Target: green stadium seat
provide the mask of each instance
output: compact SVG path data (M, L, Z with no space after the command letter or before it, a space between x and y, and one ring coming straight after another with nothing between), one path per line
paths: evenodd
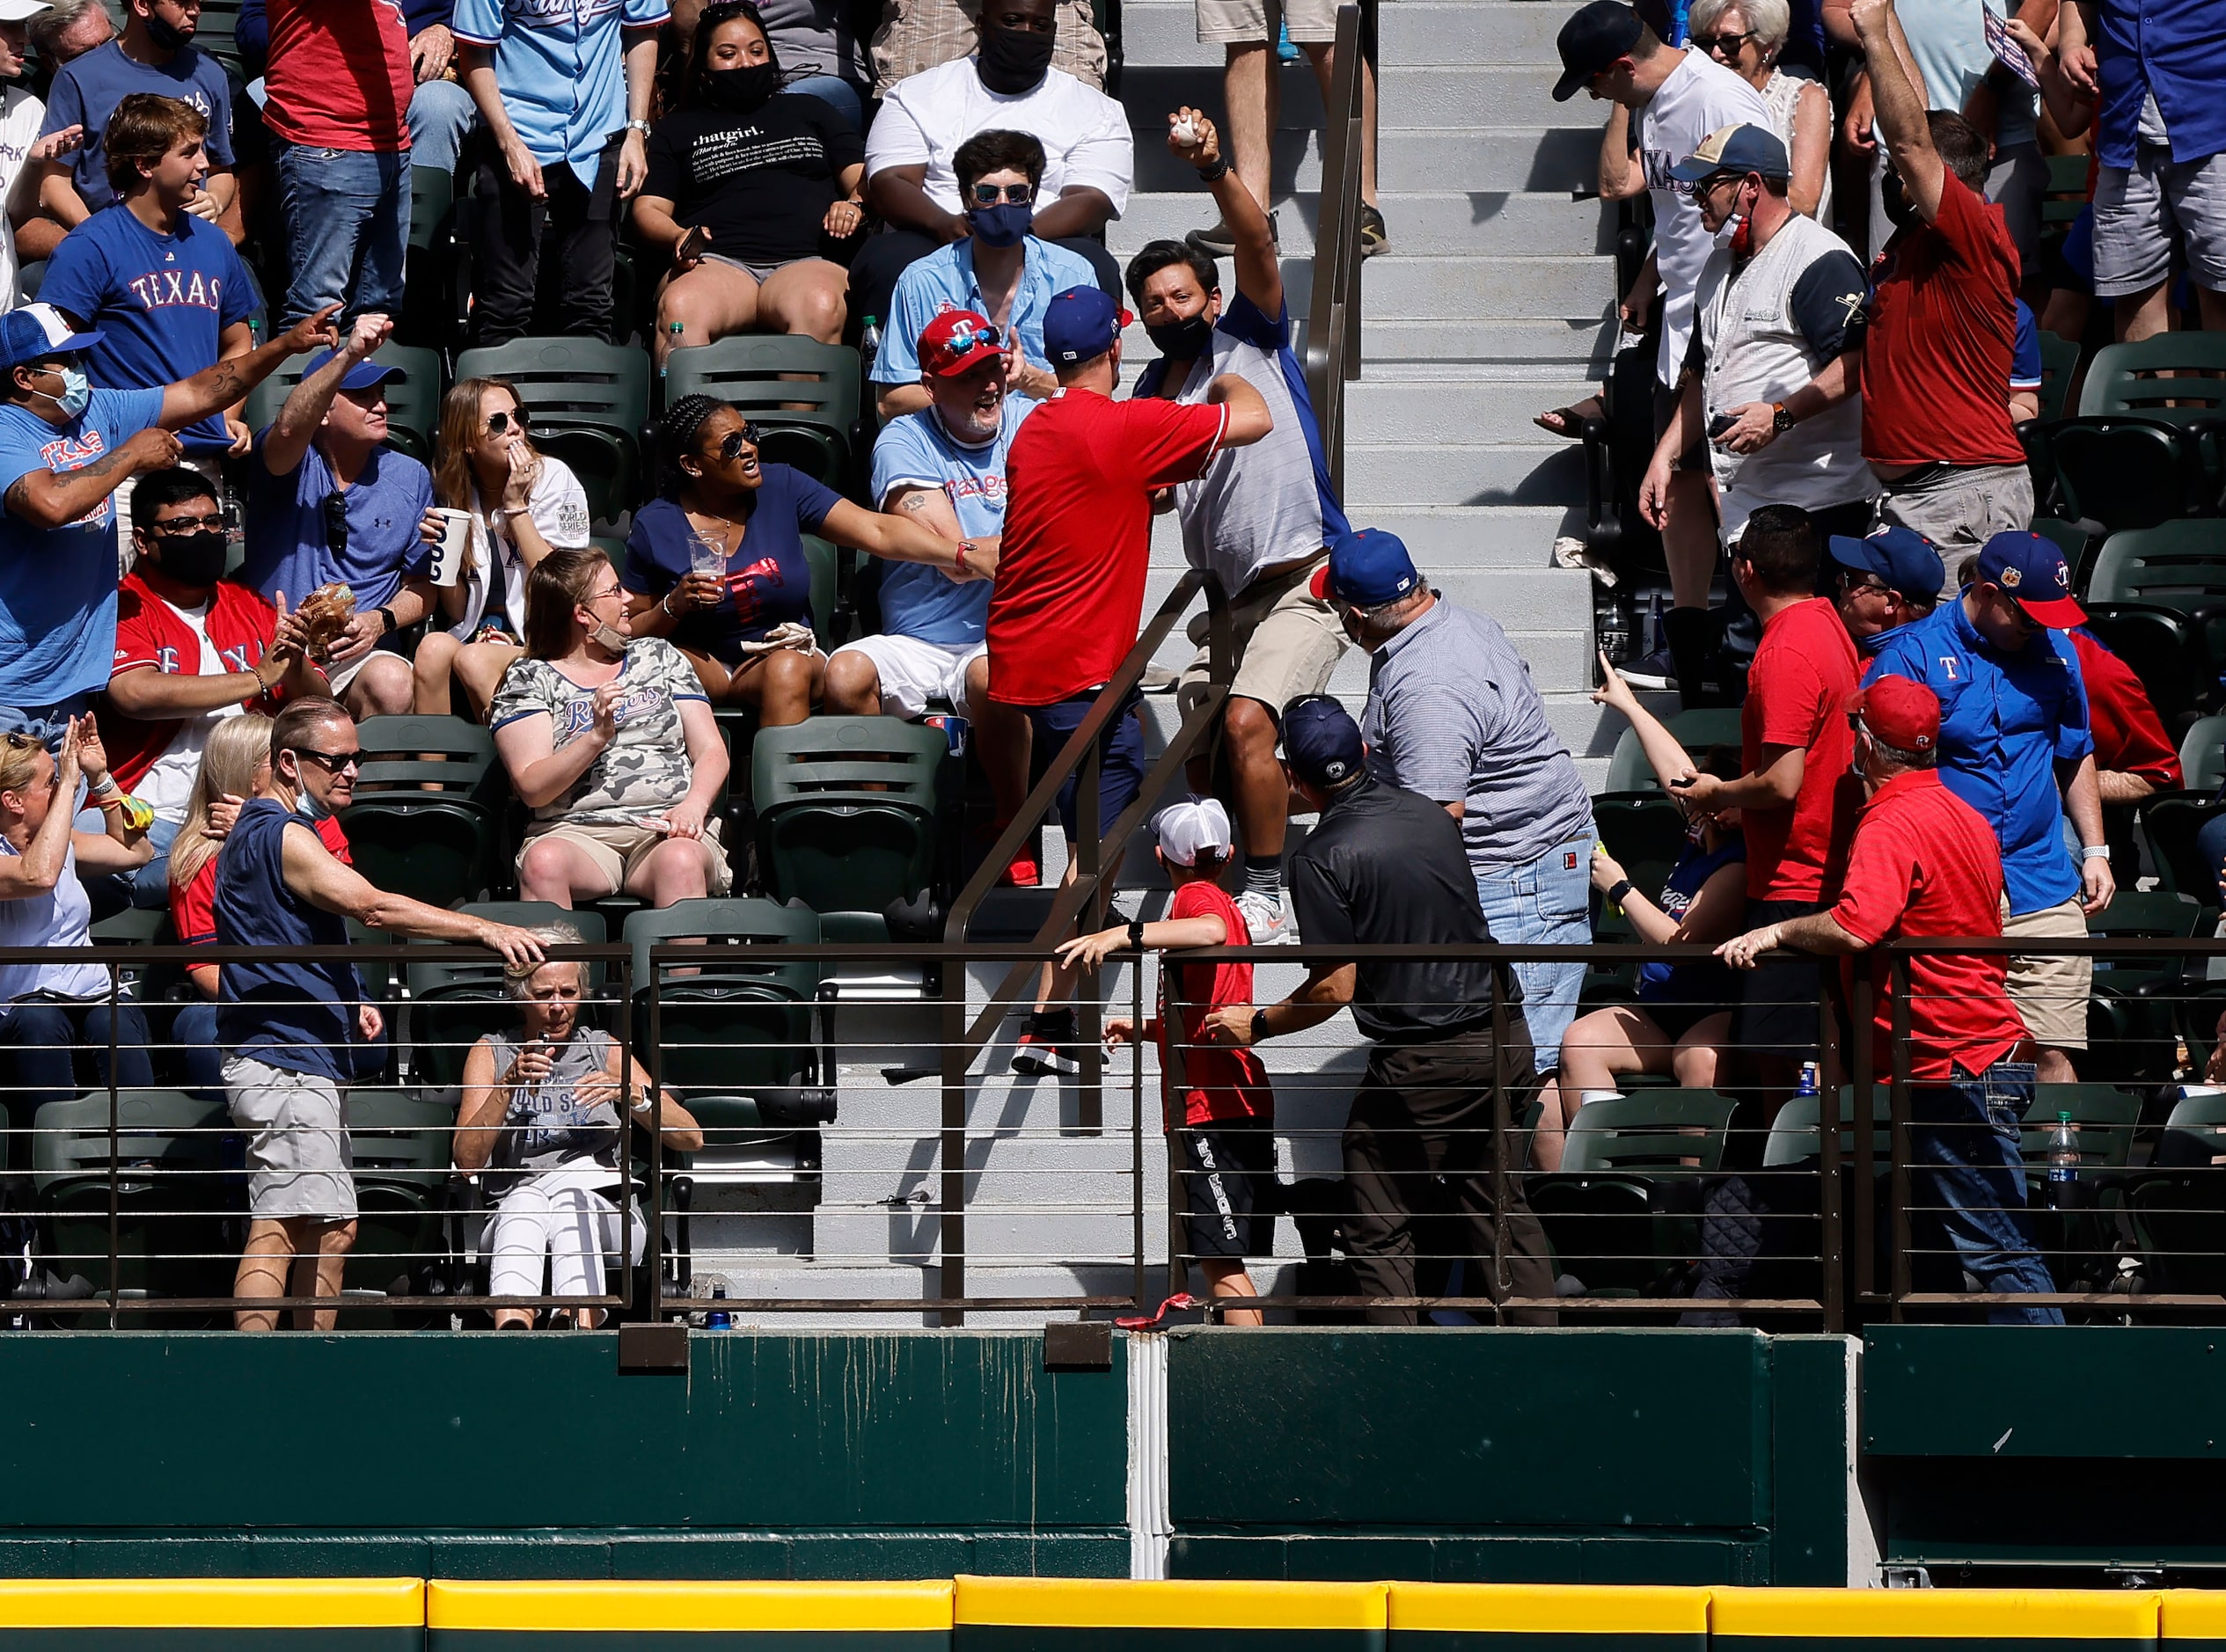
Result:
M372 354L371 362L399 369L386 383L390 430L387 445L429 465L433 460L441 399L444 388L441 355L434 349L392 342ZM299 384L311 355L294 355L249 392L245 403L245 423L259 433L275 420L286 398Z
M2059 1290L2099 1290L2114 1276L2119 1253L2114 1215L2123 1205L2123 1174L2131 1152L2141 1107L2139 1099L2105 1084L2090 1082L2039 1085L2020 1131L2020 1152L2027 1171L2028 1199L2037 1239ZM2076 1133L2081 1179L2078 1208L2061 1211L2047 1208L2046 1179L2049 1137L2061 1113L2069 1113Z
M668 406L688 394L704 394L730 402L766 432L760 457L796 467L838 491L846 491L856 479L854 457L860 404L861 362L857 350L801 337L739 333L706 346L676 350L668 359L663 377L663 404Z
M1696 759L1712 746L1726 745L1738 749L1743 741L1739 707L1705 707L1681 710L1662 720L1671 734ZM1661 790L1659 784L1634 731L1626 727L1612 753L1604 791L1613 793Z
M244 0L202 0L193 37L194 48L221 61L233 77L234 90L247 79L246 66L237 41L237 27Z
M487 729L459 718L400 716L366 719L358 725L359 744L365 755L354 800L340 815L357 869L375 886L439 905L453 906L482 895L495 876L507 780Z
M2180 755L2186 789L2192 793L2208 797L2226 783L2226 715L2210 715L2199 720L2188 728L2181 742ZM2200 888L2182 891L2200 895Z
M579 477L595 519L612 522L634 505L644 475L641 445L649 414L650 375L648 355L639 347L609 344L591 339L541 337L465 350L456 359L456 377L501 376L510 380L531 415L536 445L563 460Z
M405 298L396 325L399 338L436 348L453 346L462 336L469 313L467 262L457 229L455 208L455 179L451 173L432 167L413 166L411 172L412 213L406 256Z
M436 1294L451 1276L452 1266L441 1217L451 1174L455 1107L400 1090L355 1088L346 1098L358 1207L357 1236L345 1265L340 1324L354 1329L404 1324L364 1298ZM422 1313L411 1315L408 1323L422 1322Z
M2043 363L2039 418L2045 424L2054 423L2063 418L2072 380L2076 375L2082 351L2078 340L2063 339L2044 329L2038 335Z
M2215 695L2216 676L2206 635L2207 629L2178 609L2155 603L2108 602L2083 596L2082 600L2092 633L2134 670L2168 733L2181 732Z
M752 797L755 804L759 868L769 895L779 901L799 901L816 912L867 915L877 919L886 905L926 891L934 877L939 812L938 779L948 749L941 729L880 716L819 716L791 727L759 730L752 749Z
M2173 1105L2149 1166L2125 1175L2124 1201L2137 1245L2145 1288L2153 1292L2191 1295L2226 1293L2226 1093L2183 1097Z
M2077 416L2061 421L2048 431L2049 457L2069 515L2097 520L2113 530L2149 528L2186 515L2216 511L2219 497L2219 469L2213 439L2197 428L2226 415L2226 379L2205 376L2226 370L2226 339L2199 333L2165 333L2141 341L2112 345L2097 353L2084 379Z
M637 1048L650 1053L658 1079L692 1105L700 1097L731 1097L754 1102L759 1120L789 1127L824 1123L835 1116L835 1064L824 1035L816 962L751 959L754 944L816 944L822 937L819 918L806 908L749 898L684 901L664 910L637 911L626 920L625 939L634 949L633 1035ZM702 961L665 963L662 980L651 971L650 951L654 945L701 941Z
M1531 1178L1528 1195L1565 1271L1578 1277L1593 1295L1661 1295L1697 1254L1702 1183L1722 1166L1734 1103L1716 1091L1669 1087L1588 1102L1578 1110L1565 1136L1561 1171Z

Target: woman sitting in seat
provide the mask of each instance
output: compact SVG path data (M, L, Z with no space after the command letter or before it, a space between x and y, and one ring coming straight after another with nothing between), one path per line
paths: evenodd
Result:
M637 635L618 575L597 552L554 551L527 574L524 654L508 668L489 713L496 745L517 795L532 812L518 866L521 897L567 907L624 890L658 906L726 892L731 877L711 814L728 778L729 757L698 676L680 653L659 637Z
M666 1152L693 1153L703 1140L695 1120L673 1097L653 1089L638 1064L628 1071L620 1047L608 1034L580 1025L589 966L580 961L549 961L508 977L524 1023L516 1036L492 1033L478 1040L466 1056L453 1151L458 1169L480 1174L494 1207L480 1246L490 1259L491 1297L589 1297L606 1294L604 1259L621 1245L621 1221L610 1195L621 1186L619 1107L628 1108L635 1129L661 1129ZM497 1307L497 1329L531 1328L536 1318L531 1308ZM549 1322L590 1327L600 1320L597 1310L556 1310ZM546 947L577 945L577 934L552 925L535 932ZM632 1262L640 1262L646 1236L638 1206L632 1217Z
M0 948L67 948L90 946L92 907L78 871L130 874L152 859L152 845L131 816L134 807L112 780L94 719L90 713L70 720L57 760L33 735L12 731L0 737ZM115 1048L113 1082L124 1087L152 1085L147 1024L137 1004L120 999L111 1020L111 971L99 964L56 961L0 965L0 1101L10 1133L0 1168L26 1169L32 1163L30 1130L40 1106L80 1094L77 1056L87 1053L99 1084L109 1083L109 1049ZM87 805L99 809L106 835L74 830L71 810L81 775L88 783Z
M1554 1100L1534 1136L1534 1159L1540 1169L1558 1169L1564 1129L1586 1100L1619 1093L1619 1080L1634 1074L1671 1074L1680 1086L1712 1088L1738 989L1726 965L1712 959L1690 962L1651 961L1642 964L1636 1004L1608 1005L1579 1017L1564 1033ZM1592 883L1623 911L1637 940L1657 946L1716 943L1740 932L1746 910L1745 848L1735 810L1691 819L1686 844L1656 897L1630 887L1623 868L1600 848L1592 857ZM1674 736L1648 712L1602 654L1605 684L1592 697L1629 719L1661 785L1674 798L1676 783L1701 771L1733 779L1743 770L1736 749L1715 748L1696 765Z
M693 35L680 108L657 123L648 143L648 178L633 205L633 226L646 243L670 256L674 268L659 295L655 348L661 367L670 352L748 331L802 335L830 345L840 340L846 318L847 270L824 255L857 238L863 226L864 143L856 128L821 99L781 91L782 73L758 9L744 0L721 0L703 10Z
M670 491L634 514L624 574L635 636L670 637L694 668L713 704L753 708L765 727L802 723L821 695L825 662L812 628L811 575L802 539L808 535L894 560L931 564L958 581L989 577L994 571L993 552L948 539L916 522L866 510L790 466L758 462L759 431L727 402L688 395L668 410L658 434Z
M528 433L530 417L510 380L477 376L457 382L442 399L434 486L440 506L470 512L472 520L462 575L451 585L439 588L437 615L446 629L428 632L414 655L414 710L420 714L448 715L452 709L451 678L462 682L474 716L483 717L508 665L523 653L525 576L552 549L589 549L589 512L584 491L568 465L536 450Z

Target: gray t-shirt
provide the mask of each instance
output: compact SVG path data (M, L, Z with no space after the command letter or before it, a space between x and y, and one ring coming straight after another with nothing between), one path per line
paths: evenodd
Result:
M787 75L833 75L860 89L870 85L872 77L860 43L850 26L846 7L834 0L764 0L758 9L778 60Z
M693 669L677 650L660 638L635 638L628 647L619 681L625 691L616 708L618 735L566 793L532 812L534 831L559 823L626 827L658 818L686 796L692 779L678 707L684 700L708 701ZM490 708L489 725L495 730L530 716L546 715L552 720L552 749L558 751L593 727L595 689L573 683L552 662L527 656L509 668Z
M1481 871L1519 866L1593 830L1589 796L1571 756L1553 731L1527 666L1491 618L1450 603L1440 596L1433 607L1375 653L1361 726L1373 776L1443 804L1463 800L1462 833L1471 866Z
M541 1085L513 1091L484 1177L489 1194L497 1195L538 1173L567 1166L590 1164L616 1167L619 1123L615 1108L606 1102L582 1107L576 1100L576 1086L589 1073L605 1071L611 1041L608 1034L595 1029L576 1029L569 1040L552 1050L552 1073ZM487 1034L497 1077L507 1071L521 1049L521 1041L500 1033Z

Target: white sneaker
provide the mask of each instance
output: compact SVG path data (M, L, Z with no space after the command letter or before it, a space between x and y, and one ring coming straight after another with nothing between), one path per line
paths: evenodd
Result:
M1271 895L1247 888L1234 897L1234 903L1245 920L1252 946L1270 946L1295 944L1298 939L1294 923L1285 916L1281 890Z

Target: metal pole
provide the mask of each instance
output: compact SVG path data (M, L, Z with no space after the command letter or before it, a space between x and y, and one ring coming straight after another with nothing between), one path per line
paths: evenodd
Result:
M1494 1206L1490 1290L1495 1326L1507 1323L1504 1300L1512 1290L1506 1261L1509 1181L1508 1152L1509 1103L1506 1078L1506 1040L1508 1027L1505 984L1509 976L1495 966L1492 969L1492 1004L1493 1053L1491 1097L1492 1181Z
M1892 1246L1891 1263L1892 1318L1896 1324L1903 1319L1902 1300L1911 1290L1909 1246L1907 1144L1908 1105L1909 972L1906 958L1896 955L1889 960L1893 1035L1893 1064L1889 1147L1892 1178L1890 1202Z
M1844 1332L1842 1197L1839 1130L1838 1085L1828 1080L1819 1086L1821 1297L1826 1333L1836 1334ZM1832 1049L1835 1029L1831 1007L1832 981L1827 974L1820 985L1820 1052ZM1868 1038L1867 1025L1856 1035Z
M107 1269L110 1329L118 1329L117 1304L120 1297L119 1250L120 1246L120 1102L117 1082L118 1054L119 969L112 964L108 969L108 1022L109 1027L107 1078L109 1115ZM37 1145L36 1120L33 1116L33 1157L35 1166Z
M650 1286L649 1317L653 1322L663 1320L665 1297L664 1282L663 1170L662 1156L662 1038L653 1037L652 1050L649 1196L647 1241ZM631 1039L622 1039L622 1133L620 1162L627 1170L621 1181L630 1181L631 1086L633 1080ZM622 1211L621 1268L627 1309L632 1309L633 1269L626 1264L631 1257L632 1200L627 1196ZM633 994L632 957L630 948L621 963L621 1000L630 1015ZM661 1022L661 1012L653 1007L653 1013ZM653 1002L662 995L653 990Z
M1109 891L1105 879L1096 876L1102 870L1101 814L1102 744L1094 742L1085 757L1077 793L1077 870L1080 876L1094 880L1080 920L1080 932L1089 932L1104 926ZM1084 1135L1099 1135L1102 1127L1102 1012L1100 970L1093 969L1074 983L1080 1063L1077 1124Z
M1855 1296L1859 1305L1869 1305L1875 1298L1876 1190L1873 1035L1878 958L1873 954L1858 960L1850 1017L1856 1030L1852 1058L1854 1170Z

